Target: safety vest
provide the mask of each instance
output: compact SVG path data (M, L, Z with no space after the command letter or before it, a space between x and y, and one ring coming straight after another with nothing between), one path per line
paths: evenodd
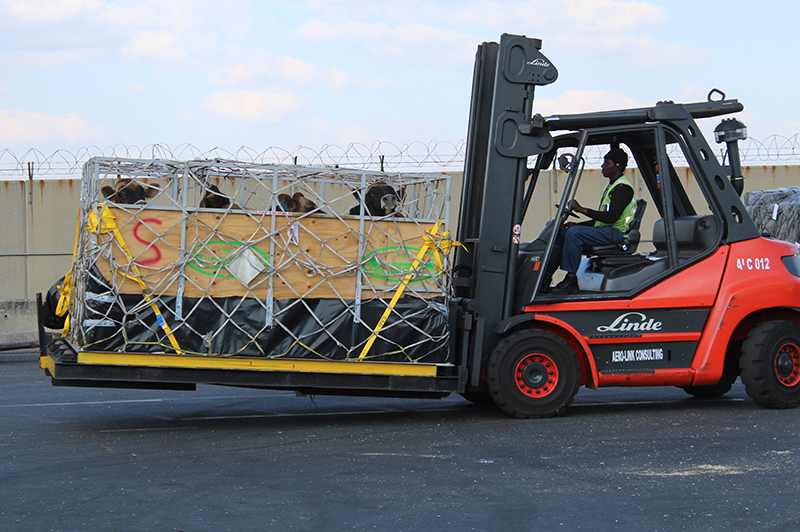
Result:
M613 223L603 223L599 221L595 221L595 226L611 226L624 233L628 231L635 214L637 205L636 199L634 194L629 204L625 208L619 218ZM623 174L615 181L607 186L602 197L599 209L601 212L609 209L611 198L611 191L619 185L627 185L634 191L633 187Z

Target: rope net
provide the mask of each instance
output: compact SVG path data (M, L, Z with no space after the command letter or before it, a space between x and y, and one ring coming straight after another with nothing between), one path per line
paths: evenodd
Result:
M68 340L85 351L166 353L222 357L297 358L449 363L447 311L450 295L448 251L451 243L442 221L448 219L450 176L442 173L394 173L218 160L188 161L120 159L94 157L83 168L81 208L72 277Z

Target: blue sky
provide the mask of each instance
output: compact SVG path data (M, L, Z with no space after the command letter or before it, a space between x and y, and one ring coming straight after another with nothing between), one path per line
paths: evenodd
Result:
M714 86L745 103L741 117L756 140L775 134L787 136L800 132L797 64L799 4L783 1L727 2L580 0L450 1L316 0L301 1L179 0L125 1L81 0L1 0L0 5L0 146L19 154L33 147L45 153L89 147L194 144L199 150L309 146L315 150L327 144L345 146L353 142L460 142L466 135L472 68L476 46L510 32L543 39L543 53L560 69L557 83L537 90L536 111L545 115L653 105L657 100L702 101Z

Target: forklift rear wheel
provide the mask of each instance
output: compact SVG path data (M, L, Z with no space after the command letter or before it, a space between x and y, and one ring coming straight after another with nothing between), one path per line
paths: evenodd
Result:
M487 381L490 393L498 407L508 414L518 418L539 418L550 417L562 414L571 403L577 391L580 378L579 362L572 348L560 337L552 333L537 329L530 329L514 333L499 342L490 357L487 372Z
M779 409L796 407L800 402L800 325L791 321L776 321L761 322L751 330L743 344L740 362L742 370L741 377L749 396L759 405Z

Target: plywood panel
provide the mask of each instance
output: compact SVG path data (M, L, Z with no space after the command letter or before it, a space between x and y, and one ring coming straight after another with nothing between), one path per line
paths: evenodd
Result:
M391 294L410 267L411 262L423 244L423 232L429 228L409 220L395 219L380 221L364 220L364 237L360 237L358 218L341 219L330 216L290 216L239 211L224 213L168 211L149 209L128 212L113 207L119 231L142 278L152 293L158 295L176 295L183 275L185 297L220 297L245 296L267 299L271 275L274 299L305 297L355 299L359 270L363 270L363 297ZM100 233L96 238L102 252L96 263L103 275L122 293L141 293L134 269L119 243L112 243L112 235ZM265 270L245 285L230 272L229 264L248 248ZM427 254L417 276L408 288L423 295L441 293L433 277L436 273L431 254ZM363 246L363 260L359 263L359 245ZM185 245L180 245L185 222Z

